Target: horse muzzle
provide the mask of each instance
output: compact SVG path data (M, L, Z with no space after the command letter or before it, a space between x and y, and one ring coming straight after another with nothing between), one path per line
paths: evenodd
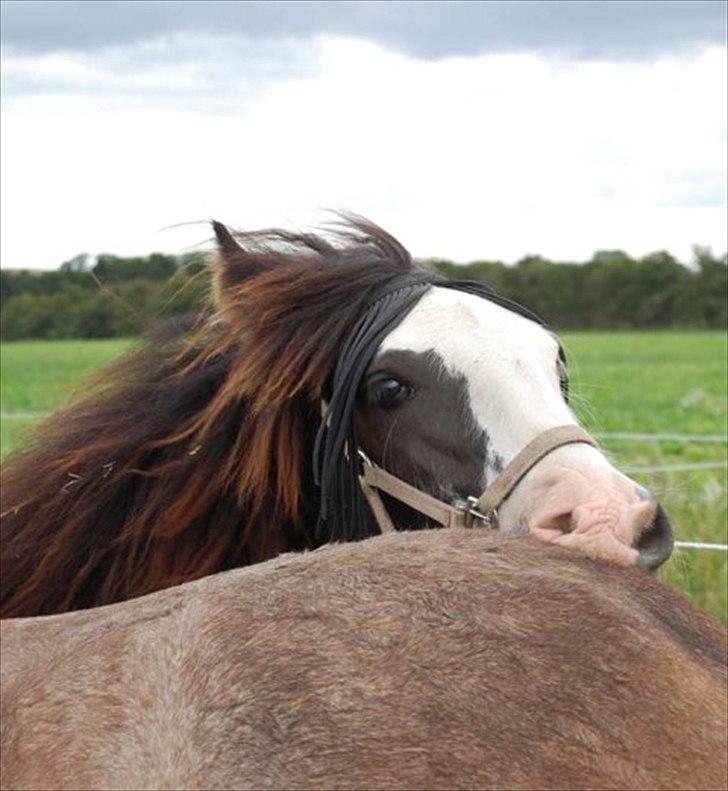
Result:
M557 463L542 470L535 470L533 475L524 485L524 491L520 493L524 503L535 503L524 520L531 534L547 542L577 549L596 559L605 559L625 565L636 565L653 572L671 556L674 542L670 522L662 506L628 478L609 466L562 466Z
M579 426L565 425L546 430L521 450L479 497L469 497L465 503L446 503L398 478L370 461L363 452L359 451L363 465L360 484L382 533L396 529L379 494L381 490L445 527L499 527L513 533L509 526L525 522L530 533L539 539L580 550L592 558L612 561L624 565L636 565L653 572L670 556L674 544L669 521L662 507L633 482L613 469L600 455L601 463L586 473L577 465L565 466L557 462L544 465L539 463L559 450L576 445L597 447L596 441ZM516 518L510 500L515 491L515 501L533 504L526 519Z

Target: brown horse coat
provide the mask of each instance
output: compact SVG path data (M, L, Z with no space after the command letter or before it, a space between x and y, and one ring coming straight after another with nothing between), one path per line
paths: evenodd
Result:
M220 574L119 604L71 614L6 621L2 627L2 788L96 788L137 789L450 788L724 788L726 784L726 646L724 630L678 594L637 570L601 565L566 550L479 531L454 530L395 534L295 555Z

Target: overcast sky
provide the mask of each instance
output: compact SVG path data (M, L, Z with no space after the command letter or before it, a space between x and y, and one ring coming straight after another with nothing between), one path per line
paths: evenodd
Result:
M636 255L663 248L688 261L693 243L726 249L726 4L723 0L678 2L284 2L10 2L2 3L2 266L51 268L80 252L146 253L155 250L179 251L210 236L203 221L213 216L240 227L313 224L325 220L325 208L349 209L368 216L396 234L416 255L514 260L530 252L558 259L587 259L596 249L623 248Z

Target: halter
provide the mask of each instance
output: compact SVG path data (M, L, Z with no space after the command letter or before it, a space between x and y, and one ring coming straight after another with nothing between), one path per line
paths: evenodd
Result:
M380 495L382 491L445 527L472 527L476 525L497 529L498 509L529 471L541 460L555 450L566 445L582 443L597 447L596 441L582 428L572 425L563 425L544 431L522 449L479 497L469 496L465 502L453 505L442 501L408 483L373 463L360 448L358 453L362 463L362 472L359 479L362 490L381 532L393 532L395 528Z

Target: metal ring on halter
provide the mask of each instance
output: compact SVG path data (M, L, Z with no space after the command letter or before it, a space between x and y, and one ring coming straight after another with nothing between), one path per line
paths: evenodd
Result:
M366 465L370 467L374 467L373 463L367 455L361 448L357 448L357 454L361 461Z
M481 512L477 507L479 502L479 498L473 496L469 496L466 501L466 503L463 507L464 512L482 523L484 527L493 528L497 528L497 509L494 509L488 514Z

